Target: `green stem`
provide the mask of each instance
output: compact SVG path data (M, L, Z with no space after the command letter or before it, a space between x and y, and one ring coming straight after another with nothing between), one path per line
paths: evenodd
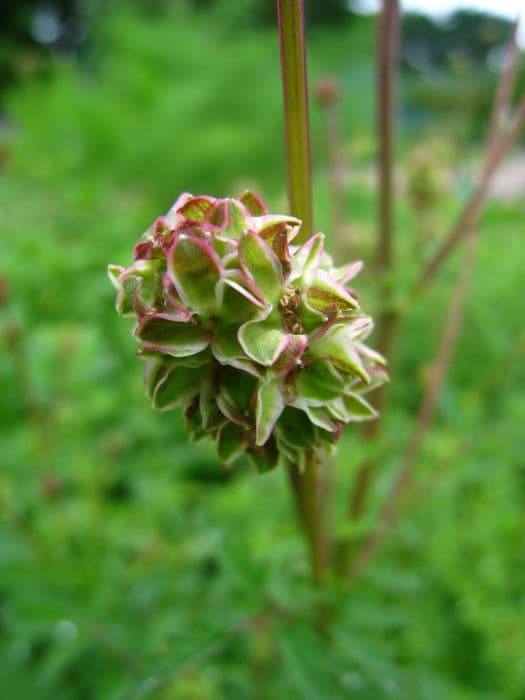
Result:
M323 512L319 482L319 468L327 465L321 465L320 455L313 451L308 454L305 470L301 472L295 464L288 464L288 470L293 493L295 498L298 516L308 545L313 583L317 585L322 582L327 563L327 542L323 535Z
M306 64L304 14L303 0L277 0L284 104L284 113L289 206L291 214L302 220L303 224L295 241L299 243L308 239L313 233L310 142Z
M277 0L283 89L289 208L291 214L302 220L302 226L295 242L300 243L305 241L313 234L310 146L305 40L304 8L302 0ZM321 497L317 472L317 455L310 453L304 472L300 472L296 465L289 465L290 484L295 497L299 518L309 547L313 582L317 584L321 582L324 566L324 541L322 535L322 516Z

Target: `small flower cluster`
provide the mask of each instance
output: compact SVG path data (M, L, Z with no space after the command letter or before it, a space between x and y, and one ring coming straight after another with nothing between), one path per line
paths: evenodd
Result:
M229 465L245 454L261 472L275 467L281 456L301 466L310 451L335 443L345 423L373 418L376 414L363 395L386 379L383 358L362 342L372 329L372 318L361 313L355 292L346 285L362 268L358 262L337 268L324 249L324 236L319 232L301 246L292 244L302 222L290 216L269 214L263 201L249 192L237 199L182 194L165 217L158 218L134 249L134 263L128 268L111 265L108 272L117 291L117 312L138 319L135 334L140 346L138 355L146 360L145 389L154 409L164 411L184 407L188 431L195 440L209 435L215 440L219 459Z

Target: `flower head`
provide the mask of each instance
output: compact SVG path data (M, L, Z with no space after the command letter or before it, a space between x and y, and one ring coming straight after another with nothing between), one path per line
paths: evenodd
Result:
M302 465L307 452L335 442L346 422L367 420L377 415L363 395L386 379L383 358L363 343L372 328L372 319L361 312L355 291L346 285L362 269L359 262L337 268L324 249L324 236L320 232L302 245L293 244L302 222L288 215L270 215L263 201L249 192L236 200L182 194L165 217L158 218L135 247L133 264L127 268L109 265L109 276L117 290L117 312L137 319L135 334L139 344L138 355L146 361L145 389L154 409L163 411L184 408L188 431L195 440L208 436L215 440L220 461L229 464L246 454L260 471L275 467L280 456Z

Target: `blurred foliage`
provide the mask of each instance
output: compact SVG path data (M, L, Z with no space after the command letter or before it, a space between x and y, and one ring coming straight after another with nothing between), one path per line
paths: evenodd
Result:
M350 591L332 581L321 594L307 584L306 557L293 519L286 481L280 470L262 478L249 472L224 472L208 446L188 446L178 415L152 414L141 390L142 367L133 355L129 324L116 316L104 266L109 261L127 263L130 243L183 190L235 195L247 183L281 207L284 200L283 144L276 30L255 28L236 33L212 11L177 7L146 16L132 10L108 12L93 29L94 42L88 63L80 66L54 59L46 78L25 80L6 97L7 113L2 132L0 302L0 697L43 700L121 699L202 700L233 698L524 700L525 694L525 516L525 480L522 433L525 416L525 346L521 293L525 255L522 240L523 205L492 202L483 216L474 287L456 361L421 463L416 504L365 579ZM368 175L373 140L372 21L362 17L345 26L316 31L311 37L311 77L333 73L341 83L347 152L354 175L346 204L353 229L352 257L371 258L375 198ZM426 300L419 303L405 328L384 444L377 446L383 466L374 500L378 503L397 465L424 382L425 364L432 358L453 272L451 268ZM402 292L416 273L412 248L418 234L418 216L402 201L398 213L400 271L394 285ZM452 190L436 213L443 231L469 187L471 150L456 145L452 150ZM328 221L328 181L323 162L319 114L313 112L318 226ZM365 453L356 429L346 432L336 467L345 485ZM331 621L329 637L316 631L315 620L320 608Z

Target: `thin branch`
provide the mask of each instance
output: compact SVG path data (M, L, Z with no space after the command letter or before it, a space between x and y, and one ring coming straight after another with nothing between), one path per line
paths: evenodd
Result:
M499 135L504 117L511 103L519 61L519 48L517 42L517 35L520 23L520 17L513 24L506 49L506 53L500 80L499 81L493 104L491 115L487 131L486 144L488 151L493 147Z
M376 262L382 277L386 278L393 264L393 212L392 203L393 181L392 149L394 128L395 96L399 45L400 23L400 12L398 0L385 0L378 20L377 43L377 54L378 58L376 83L377 95L378 171L379 178L378 187L378 234L376 256Z
M303 0L277 0L279 28L284 106L286 146L288 178L288 193L290 213L304 222L295 242L307 240L313 232L310 144L305 38L305 32Z
M349 571L349 579L356 578L365 568L398 518L405 494L410 489L415 465L421 451L425 437L432 420L462 324L474 258L476 235L475 226L479 209L484 200L493 173L516 138L525 120L525 95L519 103L507 132L499 137L499 130L504 114L508 109L515 81L518 59L516 41L517 21L509 39L505 66L494 98L487 136L485 162L478 181L478 185L452 229L444 244L455 245L466 236L464 255L442 334L437 355L426 391L421 402L414 426L397 476L379 514L377 527L365 540L353 561ZM435 258L439 266L448 253ZM429 280L428 271L421 278L426 284ZM435 265L432 269L432 276L438 270Z
M465 249L460 272L453 292L450 306L443 330L438 351L425 392L420 405L415 423L400 468L378 516L378 524L366 539L353 561L349 571L349 579L354 580L362 573L398 519L405 495L412 485L414 468L420 453L426 433L434 416L443 383L451 361L462 325L473 263L476 239L472 230L465 243Z
M415 293L418 294L429 286L448 257L471 227L474 227L481 208L485 201L492 178L506 154L516 140L525 121L525 93L514 112L506 133L499 134L504 114L509 108L515 83L519 59L519 52L516 41L516 35L519 24L518 19L514 24L509 40L505 64L495 96L486 141L486 157L475 188L435 254L424 268L416 285Z

